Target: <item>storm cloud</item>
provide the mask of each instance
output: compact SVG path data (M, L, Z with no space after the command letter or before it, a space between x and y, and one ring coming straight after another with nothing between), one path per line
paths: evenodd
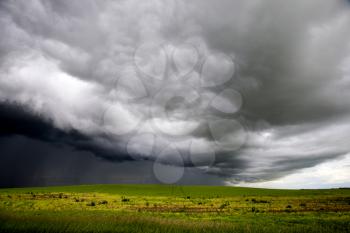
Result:
M232 183L273 180L333 160L337 161L350 152L350 3L344 0L279 1L275 0L232 1L228 0L212 1L195 0L191 1L87 1L5 1L0 2L0 101L1 137L8 138L19 135L53 146L73 148L83 160L85 153L90 165L92 154L108 163L127 161L127 166L141 171L142 163L147 168L155 160L151 182L157 179L168 184L181 179L195 183L193 178L214 177L213 183L227 182Z

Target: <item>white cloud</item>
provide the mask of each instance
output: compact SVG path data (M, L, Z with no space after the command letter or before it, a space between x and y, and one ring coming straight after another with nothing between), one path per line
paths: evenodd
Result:
M47 59L39 53L33 53L22 57L20 56L13 60L11 65L6 72L2 72L2 79L0 79L0 96L2 100L10 100L21 104L30 106L35 113L39 114L43 114L53 120L56 127L66 129L75 129L84 132L88 132L93 129L96 130L96 125L94 125L94 112L104 105L105 100L102 100L98 94L100 91L98 86L79 79L68 74L59 69L58 62Z
M242 182L234 185L248 187L271 188L295 189L310 188L331 188L346 187L350 187L350 154L348 154L339 159L328 161L315 166L311 168L307 168L299 170L294 173L281 178L275 179L275 180L250 183ZM228 182L229 186L231 184Z

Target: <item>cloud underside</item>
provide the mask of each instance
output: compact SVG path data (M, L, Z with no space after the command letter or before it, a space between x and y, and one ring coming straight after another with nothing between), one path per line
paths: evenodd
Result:
M350 7L347 1L312 0L307 2L301 0L284 2L276 0L230 1L156 1L87 1L83 2L73 1L5 1L0 2L0 24L2 35L0 42L0 113L1 136L22 135L58 145L68 145L80 150L89 151L112 162L128 160L157 160L160 153L172 143L183 158L183 164L179 164L171 151L165 155L161 163L189 167L198 165L200 172L232 179L232 182L251 182L277 179L294 173L301 169L314 167L331 160L337 161L350 151L350 16ZM179 81L172 81L170 85L158 84L157 78L166 73L171 81L176 74L188 75L191 85L204 81L198 80L204 72L220 76L206 76L206 82L200 93L203 102L183 107L176 98L166 107L176 120L169 119L161 111L166 94L173 92L191 99L191 90ZM156 64L154 70L135 59L139 47L147 42L164 46L155 56L141 53ZM234 148L222 143L223 147L217 146L218 142L243 135L233 134L232 121L242 125L245 139L243 147ZM234 60L234 73L229 81L222 82L216 78L225 77L223 58L211 54L224 54ZM242 101L233 114L223 112L230 103L238 100ZM163 131L179 134L193 125L196 129L181 137L169 137ZM179 51L179 55L175 55L171 65L165 66L167 60L162 60L162 51L169 55ZM221 103L211 110L204 109L206 98ZM213 124L206 123L209 114L209 120L225 119L225 123L213 130ZM186 115L185 121L176 121L194 107L199 105L199 113ZM212 61L208 66L191 65L192 59ZM195 143L198 155L194 161L187 149L191 148L191 143ZM197 57L189 57L185 45L194 46ZM216 145L215 155L207 155L211 145ZM150 98L143 98L151 93L161 93ZM239 95L234 92L222 92L227 89L234 89ZM174 73L167 71L169 67L175 69ZM212 81L218 85L208 88ZM215 95L223 98L214 100ZM166 90L163 97L160 90Z

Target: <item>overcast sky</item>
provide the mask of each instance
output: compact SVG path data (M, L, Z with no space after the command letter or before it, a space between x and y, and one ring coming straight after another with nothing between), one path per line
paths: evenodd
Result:
M224 0L215 1L205 0L182 1L178 0L56 1L33 0L23 1L3 0L0 4L0 186L16 186L97 183L146 183L232 185L281 188L322 188L350 186L350 2L345 0L295 0L291 1L265 0L240 1Z

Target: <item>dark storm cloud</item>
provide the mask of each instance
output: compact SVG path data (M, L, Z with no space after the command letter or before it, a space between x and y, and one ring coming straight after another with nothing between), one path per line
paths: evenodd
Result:
M134 162L112 163L102 159L98 159L92 153L84 151L78 151L70 146L64 145L58 146L55 144L36 140L21 136L0 137L1 154L0 175L0 187L36 186L57 185L61 185L115 183L154 183L155 179L151 175L151 162Z
M103 159L99 159L91 153L86 151L78 151L70 146L64 145L59 146L45 141L32 139L23 136L13 135L12 136L0 137L0 142L1 152L0 156L1 160L0 167L0 188L7 187L16 187L37 186L60 185L96 184L135 183L139 184L160 183L153 175L152 171L153 163L149 161L125 161L121 163L112 163ZM222 179L215 176L204 174L189 168L186 173L184 178L180 184L190 184L223 185Z
M100 157L110 161L116 161L131 160L131 158L124 152L107 148L95 142L90 138L73 129L65 131L55 127L50 119L48 119L44 116L37 115L25 106L14 103L4 102L0 102L0 137L7 137L15 135L19 135L42 141L49 143L56 144L56 146L68 145L77 150L89 151Z
M156 160L158 152L162 151L171 140L176 145L184 158L184 165L193 166L186 151L188 145L153 130L145 116L151 111L162 109L162 98L136 102L124 100L131 96L143 97L158 88L157 84L146 79L141 82L137 79L140 74L134 63L135 49L144 42L163 43L168 57L184 42L194 45L201 59L205 59L211 52L221 52L234 58L236 73L231 81L213 88L205 88L204 98L211 98L219 94L225 88L233 88L242 94L243 108L236 114L220 114L215 110L204 110L195 118L188 120L187 124L198 123L198 128L184 139L197 142L201 148L211 148L217 139L206 122L206 114L225 119L236 119L243 125L247 135L246 144L239 150L218 149L213 166L200 168L201 172L244 180L273 179L306 167L311 167L331 159L336 159L350 151L350 101L350 8L347 0L330 1L324 0L297 1L255 0L246 2L223 0L218 2L198 0L189 2L175 1L90 1L44 1L34 0L24 2L3 0L0 4L0 24L3 36L0 40L0 99L4 104L0 105L2 134L7 136L17 134L56 144L65 144L79 150L89 151L110 161L121 161L127 159ZM134 125L137 131L156 134L158 145L151 153L146 152L151 138L135 140L137 151L126 151L131 134L120 134ZM189 91L180 84L173 82L169 90L185 96ZM169 122L155 114L156 124L166 127ZM193 67L193 78L202 74L201 64ZM224 138L232 133L228 125L218 134ZM162 69L162 62L151 56L157 68ZM175 102L167 108L174 111L179 104ZM175 133L182 128L170 125ZM106 117L108 111L112 113L110 123ZM170 156L166 162L178 164ZM166 71L171 80L173 73ZM139 122L146 123L141 128ZM174 112L180 115L184 112Z
M342 85L343 74L339 71L339 66L349 55L350 28L345 26L349 21L349 8L340 1L310 1L306 4L302 1L290 1L286 2L272 1L253 1L252 5L237 2L223 1L223 4L201 3L212 10L203 21L202 26L206 28L206 36L210 44L220 50L235 52L236 56L243 59L240 69L240 76L252 78L258 86L255 90L249 89L244 97L246 114L258 119L263 119L274 125L296 124L326 120L338 115L349 113L349 104L346 93L338 93ZM234 14L240 9L245 7L249 8L242 13ZM221 14L228 15L230 11L234 12L227 17L215 17ZM207 21L211 22L208 26Z

